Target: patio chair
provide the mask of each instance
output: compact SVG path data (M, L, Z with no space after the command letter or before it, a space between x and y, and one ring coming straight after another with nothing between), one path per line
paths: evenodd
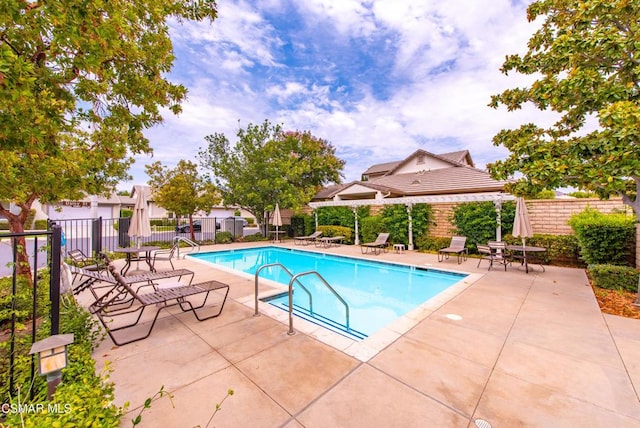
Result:
M68 251L67 255L71 260L72 264L77 267L92 271L100 271L105 269L104 264L99 260L85 255L82 250L78 249Z
M450 244L448 247L440 249L438 253L438 261L441 262L445 259L449 258L450 254L456 254L458 265L464 260L466 262L468 254L468 250L465 245L466 243L466 237L462 236L452 236Z
M316 231L310 235L306 236L302 236L294 237L294 244L301 245L307 245L314 242L317 239L321 236L323 232L321 231Z
M477 249L480 257L477 267L479 267L482 260L489 260L489 266L488 271L492 268L494 263L503 264L506 272L507 264L511 264L511 260L506 251L506 245L502 245L505 243L499 243L494 241L490 241L487 245L477 245Z
M157 250L152 254L151 259L151 265L155 270L155 265L156 261L168 261L170 264L172 269L175 269L171 259L175 257L175 253L177 250L178 244L174 244L170 249Z
M178 307L183 312L192 312L198 321L202 321L220 316L229 293L229 285L216 281L210 281L189 285L178 282L170 284L164 284L153 292L143 294L139 293L129 285L112 264L107 264L108 271L115 280L115 284L102 296L89 306L90 312L96 315L114 343L119 346L145 339L150 335L162 310L173 307ZM212 305L207 304L211 295L218 296L217 303ZM127 296L133 301L129 304L123 305L123 296ZM204 316L200 313L218 307L215 311ZM143 320L143 315L151 311L151 315Z
M371 251L376 255L380 254L380 252L386 251L389 245L390 245L388 241L390 234L388 233L379 233L375 241L368 243L361 244L361 253L365 254Z

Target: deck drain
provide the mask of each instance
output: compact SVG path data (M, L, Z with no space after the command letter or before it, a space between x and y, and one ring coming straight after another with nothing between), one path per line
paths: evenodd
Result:
M474 421L476 426L479 428L491 428L491 427L490 423L485 420L481 419L477 419Z

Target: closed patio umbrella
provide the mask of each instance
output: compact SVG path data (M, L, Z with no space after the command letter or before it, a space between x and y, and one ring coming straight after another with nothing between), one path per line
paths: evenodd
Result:
M280 240L279 239L279 228L283 225L280 211L278 202L276 205L272 216L271 223L272 225L276 226L276 239Z
M147 200L143 186L135 186L134 188L137 195L131 220L128 231L128 236L137 240L137 246L140 247L142 237L147 237L151 236L151 229L147 206Z
M515 237L522 237L523 252L524 254L524 248L526 244L526 238L533 237L533 229L531 225L527 208L525 201L523 197L518 197L516 205L515 218L514 222L512 235Z

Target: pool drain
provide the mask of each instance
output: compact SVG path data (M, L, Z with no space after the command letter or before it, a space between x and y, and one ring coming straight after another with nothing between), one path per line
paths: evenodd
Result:
M485 420L481 419L475 419L475 425L479 428L491 428L491 427L490 423Z

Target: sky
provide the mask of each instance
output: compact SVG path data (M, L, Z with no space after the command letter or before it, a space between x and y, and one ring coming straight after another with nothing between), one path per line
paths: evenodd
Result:
M527 52L527 42L540 24L526 22L526 8L530 1L508 0L304 0L218 0L218 19L212 22L171 22L171 33L176 59L168 78L187 87L189 91L181 115L175 116L166 110L164 123L146 131L154 152L153 156L138 156L130 172L134 179L118 187L129 191L131 185L147 183L144 165L158 160L172 169L181 158L198 163L197 150L207 147L205 136L222 132L233 144L238 129L268 120L273 124L282 124L285 130L310 131L314 136L329 141L336 149L336 155L345 161L343 182L357 180L368 167L378 163L402 160L419 148L435 154L468 149L478 169L485 169L487 163L506 158L508 150L493 145L492 138L502 129L515 128L525 122L548 123L552 118L549 113L526 107L515 112L487 107L492 96L507 89L530 84L534 78L511 73L507 77L499 71L507 55Z

